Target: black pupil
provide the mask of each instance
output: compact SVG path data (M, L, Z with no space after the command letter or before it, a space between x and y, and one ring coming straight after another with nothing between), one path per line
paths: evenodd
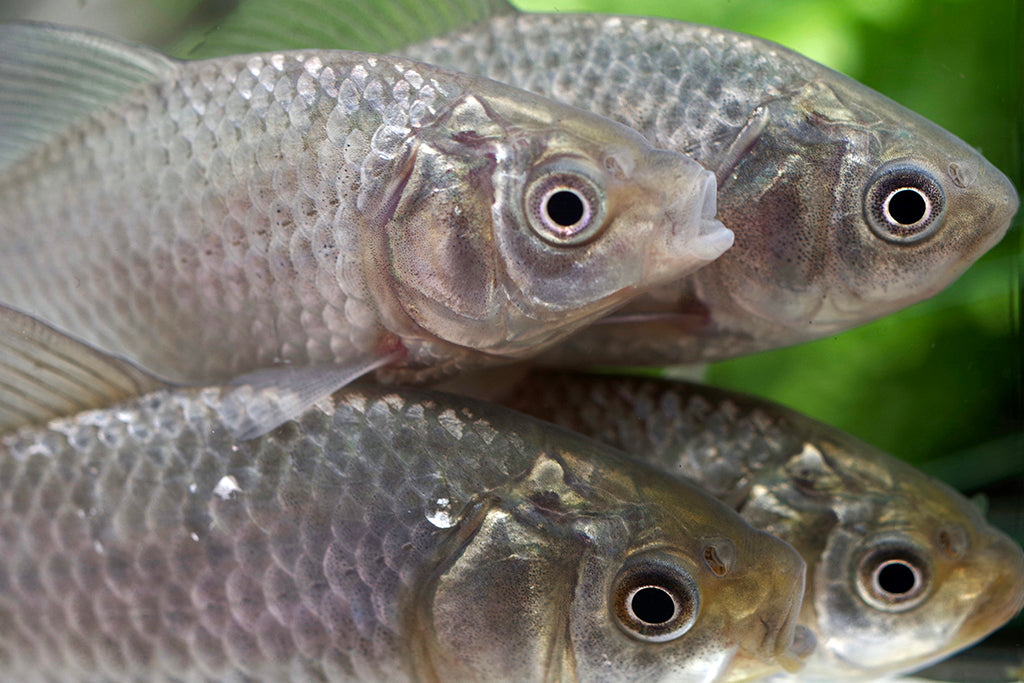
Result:
M879 569L877 576L878 585L880 589L892 595L903 595L909 592L915 587L916 577L912 569L907 565L901 562L890 562Z
M918 222L924 218L927 208L924 197L918 192L912 189L901 189L894 193L889 200L888 211L893 220L902 225L910 225Z
M557 224L564 227L573 225L580 221L583 217L585 209L583 201L578 194L567 190L561 190L552 194L548 199L546 209L548 217Z
M675 604L671 597L664 589L649 586L640 589L633 595L631 605L633 612L639 620L648 624L660 625L670 621L675 613Z

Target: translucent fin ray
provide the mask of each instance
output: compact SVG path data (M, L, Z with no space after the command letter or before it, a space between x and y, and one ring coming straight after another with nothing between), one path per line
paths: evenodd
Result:
M25 425L44 422L55 417L69 415L88 409L106 407L125 399L152 391L166 385L127 362L100 352L27 315L0 305L0 430L5 431Z
M317 403L358 378L403 357L406 351L401 350L382 356L377 356L342 365L313 366L264 369L241 375L231 382L238 387L229 394L229 399L237 404L238 419L231 429L234 436L241 440L253 439L271 431L285 422L296 418Z
M177 69L176 62L150 49L125 43L83 31L33 23L0 24L0 171L56 138L95 112L153 81L173 75Z

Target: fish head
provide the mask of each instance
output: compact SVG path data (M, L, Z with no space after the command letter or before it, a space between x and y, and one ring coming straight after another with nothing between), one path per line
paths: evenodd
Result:
M418 129L388 232L387 261L399 295L394 299L421 328L448 342L505 357L517 357L554 342L644 290L682 276L716 258L732 244L732 233L715 219L717 188L713 175L685 155L652 149L641 136L611 121L524 93L512 99L494 84L493 93L483 86L461 99L431 125Z
M771 671L797 666L805 651L794 652L794 631L803 591L804 564L789 546L746 525L734 512L696 489L599 451L580 457L565 449L540 456L527 476L510 489L483 503L471 535L462 534L455 553L442 564L423 604L426 639L420 660L449 678L490 680L668 680L689 682L719 680L736 656L753 659Z
M722 169L718 216L736 231L736 244L712 268L697 274L707 307L732 312L735 320L753 320L766 327L789 331L773 335L790 343L834 333L906 307L941 291L1005 234L1018 207L1017 193L1007 178L970 146L933 123L847 77L820 66L820 73L797 91L766 103L754 116L731 161Z
M1006 623L1024 606L1024 554L1014 541L988 523L976 506L949 487L849 436L834 434L816 439L786 465L786 482L775 482L772 501L756 503L764 511L775 509L778 519L763 526L794 542L808 563L808 584L801 622L816 632L818 646L801 675L803 680L873 679L914 671L972 644ZM766 519L753 521L746 509L743 516L759 527Z

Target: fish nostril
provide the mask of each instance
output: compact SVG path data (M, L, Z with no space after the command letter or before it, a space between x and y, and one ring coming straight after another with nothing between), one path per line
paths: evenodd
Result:
M970 539L966 530L961 526L957 524L952 524L940 530L937 539L937 545L942 552L953 559L958 559L964 556L970 545Z

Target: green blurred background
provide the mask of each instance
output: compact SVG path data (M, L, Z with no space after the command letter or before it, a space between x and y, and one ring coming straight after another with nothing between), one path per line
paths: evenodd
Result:
M991 519L1024 543L1024 385L1022 381L1021 282L1022 231L1020 217L1006 239L947 290L926 302L853 331L805 345L717 364L709 368L708 381L776 400L850 432L929 471L969 494L980 493L991 505ZM519 8L536 11L601 12L667 17L708 24L768 38L803 53L874 88L960 136L1011 177L1019 191L1022 186L1021 122L1024 55L1021 44L1022 3L1015 0L612 0L518 0ZM74 22L74 11L104 31L121 21L124 34L195 57L203 54L194 29L238 18L233 0L0 0L0 17L24 16ZM271 34L276 27L259 8L261 3L273 3L276 12L306 5L315 13L319 0L253 0L244 9ZM1021 652L1020 618L1006 643ZM57 17L45 13L50 6L63 7ZM362 47L359 35L349 46Z

